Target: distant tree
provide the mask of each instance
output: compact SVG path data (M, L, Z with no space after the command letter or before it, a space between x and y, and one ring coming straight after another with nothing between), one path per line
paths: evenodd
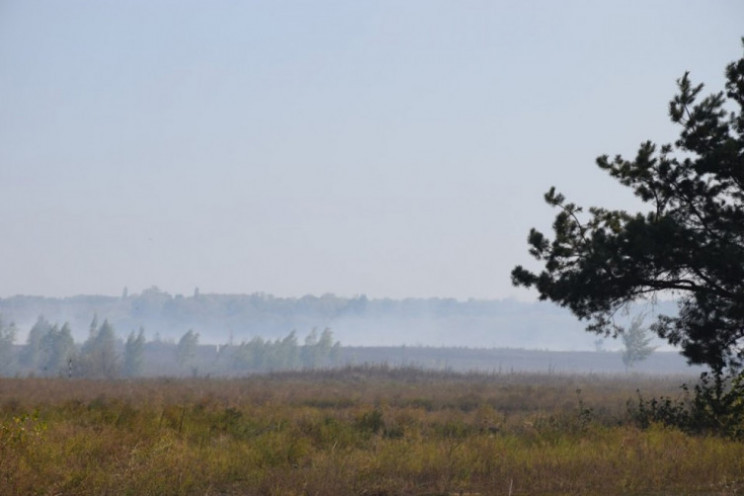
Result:
M309 334L305 337L304 344L300 354L303 367L308 368L316 368L319 360L317 345L319 339L317 329L313 328Z
M145 342L144 330L141 326L136 336L133 330L126 340L124 351L124 359L123 372L126 377L136 377L142 373Z
M622 353L622 360L627 370L632 367L637 363L647 359L657 347L651 345L652 340L652 336L649 332L648 328L643 326L644 322L644 315L639 315L632 319L629 328L620 330L620 336L624 345L624 349Z
M180 366L184 368L192 368L192 372L195 365L196 355L199 342L199 334L190 329L180 339L177 345L176 352L176 357Z
M82 354L79 365L81 374L87 377L112 379L118 376L120 372L120 364L119 357L116 352L116 346L117 342L115 332L107 318L96 331L93 326L98 321L95 317L91 327L91 334L82 347Z
M55 324L47 331L42 340L42 361L41 365L42 371L45 375L64 375L68 373L71 363L77 356L77 352L69 324L65 322L61 328Z
M16 334L16 328L14 323L6 324L1 315L0 316L0 375L7 375L12 373L14 369L14 352L13 347Z
M329 356L330 364L331 366L335 366L339 365L341 358L341 345L340 341L336 341L331 348Z
M98 319L98 315L96 314L95 313L89 327L89 340L94 339L97 334L98 334L99 328Z
M333 333L330 328L325 328L322 332L318 341L317 345L319 349L320 353L321 362L326 365L333 347L334 345L333 337Z
M367 308L368 304L368 298L363 293L362 295L349 299L346 304L346 308L344 310L345 313L349 313L355 315L363 315Z
M315 327L306 337L304 345L301 352L302 361L302 365L307 368L313 368L326 367L330 366L338 354L339 342L333 343L333 332L328 328L324 329L319 336Z
M247 342L243 342L239 345L230 347L232 353L233 369L241 371L261 372L296 369L302 367L306 357L302 356L298 344L296 332L293 331L283 338L272 341L267 341L257 336Z
M240 371L257 371L263 369L267 355L266 351L267 343L260 337L255 337L247 342L241 342L239 345L232 347L232 353L233 369Z
M279 354L278 352L279 359L276 368L281 369L293 369L299 367L299 352L298 343L295 331L292 331L278 343Z
M162 315L167 304L173 300L169 294L161 291L158 287L155 286L143 291L140 295L133 298L129 298L132 317L139 319L148 319L153 317Z
M20 364L30 370L37 370L43 360L42 353L43 355L42 343L47 333L51 330L52 326L44 317L43 315L39 315L36 322L29 331L25 345L20 354Z

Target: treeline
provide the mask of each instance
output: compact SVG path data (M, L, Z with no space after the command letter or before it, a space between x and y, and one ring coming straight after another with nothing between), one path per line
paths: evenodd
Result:
M73 329L85 329L92 314L105 315L117 329L137 329L142 326L149 330L156 330L164 336L174 337L191 327L198 329L214 343L226 338L229 332L242 336L262 335L276 337L282 336L290 329L322 328L340 321L357 321L361 319L386 319L401 320L421 318L492 318L525 311L524 304L508 301L474 300L460 301L450 298L438 298L374 299L361 295L349 298L326 294L320 296L278 297L263 293L245 294L205 294L195 290L193 295L172 295L153 286L139 293L130 293L125 290L120 297L95 295L60 298L49 298L33 296L16 296L0 299L0 312L18 323L32 324L38 315L42 314L55 321L69 321ZM554 308L545 307L544 311L556 312ZM533 319L536 311L530 310Z
M338 365L340 358L340 343L334 340L330 328L319 332L314 328L300 344L295 330L282 339L268 340L258 337L237 344L230 342L223 345L201 345L198 331L189 330L177 340L162 340L157 336L151 341L146 340L144 328L129 334L126 340L118 338L113 326L106 318L101 324L96 316L90 324L87 340L76 344L70 324L52 323L41 315L28 333L25 345L14 344L17 334L16 326L3 320L0 315L0 376L40 376L107 379L160 375L195 375L211 374L230 375L276 371L327 368Z

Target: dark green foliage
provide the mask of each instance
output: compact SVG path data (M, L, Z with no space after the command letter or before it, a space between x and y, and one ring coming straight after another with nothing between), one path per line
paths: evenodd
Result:
M719 374L702 374L700 382L694 387L694 397L692 407L693 418L691 424L694 428L700 431L709 431L740 439L744 438L744 375L740 374L726 377Z
M644 399L638 390L638 404L634 407L629 401L628 406L630 415L640 428L648 428L654 424L660 424L668 426L673 426L685 430L689 428L691 422L691 418L689 408L689 402L684 400L677 400L667 396L655 397L649 400Z
M631 415L640 427L646 428L653 424L661 424L678 428L686 432L696 434L715 434L736 439L744 439L744 374L734 374L727 376L703 373L699 383L695 385L692 394L687 386L682 386L685 393L684 399L673 399L666 396L644 400L639 393L638 407L630 409Z
M364 413L358 417L355 424L360 431L371 434L378 434L384 429L385 425L382 412L378 409L374 409Z
M681 127L679 139L673 143L659 146L649 141L642 143L634 160L604 156L597 158L597 165L634 192L648 207L648 211L636 213L593 207L586 213L552 188L545 196L546 202L560 210L553 224L554 240L533 229L529 233L530 254L544 265L538 274L518 265L512 272L513 284L537 289L542 300L550 300L570 309L580 319L589 321L588 330L606 335L617 335L618 329L612 318L617 311L633 301L674 294L680 303L678 315L660 315L650 329L672 344L679 346L690 362L709 365L719 376L726 367L737 368L744 359L744 172L744 57L726 67L726 90L700 99L702 85L693 85L686 73L678 82L679 92L669 104L671 121Z

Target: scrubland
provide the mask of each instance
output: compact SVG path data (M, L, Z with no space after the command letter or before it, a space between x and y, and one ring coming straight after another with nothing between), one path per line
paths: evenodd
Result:
M690 377L498 374L460 374L417 370L361 367L330 371L297 372L228 379L154 379L103 381L36 378L0 379L0 495L414 495L655 495L678 494L731 495L744 493L744 443L713 436L691 435L660 425L641 426L635 417L639 389L645 397L664 395L681 398L680 385Z

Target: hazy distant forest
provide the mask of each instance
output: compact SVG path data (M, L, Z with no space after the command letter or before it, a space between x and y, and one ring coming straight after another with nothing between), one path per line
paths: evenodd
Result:
M268 340L258 337L236 344L231 343L221 346L199 345L199 334L190 329L176 342L159 340L147 341L143 329L130 333L126 340L118 338L112 325L106 320L99 324L97 317L91 322L88 338L80 344L74 341L69 323L53 324L41 316L29 331L24 345L14 345L15 325L0 323L0 375L61 376L101 379L113 379L121 377L140 377L144 375L182 375L255 373L282 370L328 368L340 364L340 343L334 340L329 328L322 331L312 330L300 346L296 333L292 332L282 339Z
M41 314L52 323L69 323L74 341L87 340L89 326L95 316L110 323L121 339L143 327L148 339L177 340L190 328L201 335L201 343L222 344L247 340L259 336L266 339L284 338L292 329L304 335L312 330L330 328L342 343L349 346L393 346L406 345L451 346L478 348L504 347L561 350L594 350L596 337L584 332L583 326L566 310L547 303L525 303L512 300L462 300L438 298L374 299L362 295L349 298L327 294L320 296L307 295L299 298L282 298L262 293L229 295L200 293L197 288L192 295L173 295L154 287L138 293L130 293L125 289L120 297L95 295L60 298L21 296L0 299L0 312L7 322L15 322L22 340ZM601 345L609 350L620 346L609 339Z
M374 300L365 297L345 298L332 295L279 298L263 294L235 295L194 294L185 298L152 288L136 295L123 291L122 297L82 296L61 299L19 296L0 300L0 376L29 376L107 378L157 376L230 376L286 370L304 370L369 364L416 367L439 370L503 372L624 372L629 368L622 363L617 341L603 341L569 325L570 317L557 312L554 307L514 302L441 299ZM692 373L677 352L655 353L649 360L638 360L632 369L650 373ZM544 348L546 343L564 341L564 346L578 339L575 351L554 352ZM450 335L457 341L434 347L437 333ZM485 333L510 337L513 341L486 341ZM591 350L578 351L588 338L593 339Z
M424 342L428 344L455 344L451 342L436 343L435 325L457 327L461 331L457 339L458 344L476 347L492 344L476 341L466 342L468 335L466 327L476 327L480 320L489 320L490 332L499 327L498 318L509 321L515 313L523 313L527 305L509 301L477 300L460 301L453 299L370 299L363 295L347 298L327 294L320 296L307 295L299 298L283 298L261 293L242 295L204 294L195 289L193 295L173 295L153 287L132 295L125 289L120 297L104 296L79 296L64 298L49 298L30 296L16 296L0 300L0 312L19 326L29 328L41 314L51 321L68 322L76 339L85 339L88 326L95 315L110 322L118 332L126 334L143 326L149 336L159 335L162 339L176 339L189 329L199 332L204 343L226 343L230 338L240 340L258 336L273 338L283 337L292 330L308 332L313 328L331 327L348 344L390 344L383 328L389 328L397 321L406 321L405 333L390 328L397 344ZM575 319L551 305L541 305L539 309L529 308L535 329L542 325L541 319L554 319L556 315L564 315L565 321L575 325ZM523 324L518 320L509 324L509 332ZM417 333L417 325L425 327L425 332ZM449 327L446 339L451 339Z

